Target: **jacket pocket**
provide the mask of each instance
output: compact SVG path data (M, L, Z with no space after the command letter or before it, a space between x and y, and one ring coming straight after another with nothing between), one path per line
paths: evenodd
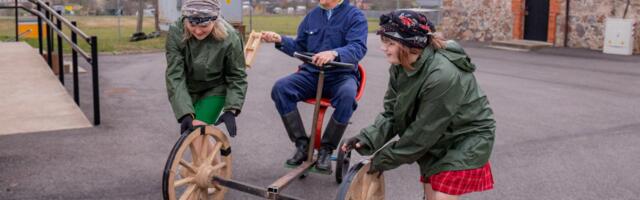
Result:
M308 29L304 30L304 34L306 35L307 39L307 48L308 50L312 49L316 49L317 46L321 41L320 29L316 28L310 28L312 29Z

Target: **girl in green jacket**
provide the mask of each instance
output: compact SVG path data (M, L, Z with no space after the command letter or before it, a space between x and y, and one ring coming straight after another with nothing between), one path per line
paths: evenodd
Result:
M236 135L235 117L239 114L244 102L247 86L243 45L239 35L232 26L220 17L220 6L218 0L189 0L184 3L182 9L182 16L169 29L166 45L167 68L166 73L166 85L169 99L176 118L181 124L181 134L195 126L225 123L231 137ZM224 114L220 115L223 110Z
M479 87L473 74L475 66L459 45L452 41L447 42L433 35L435 28L424 15L411 11L401 10L380 16L381 28L378 32L382 40L382 50L391 64L389 84L384 99L384 111L380 113L373 124L361 130L360 134L348 140L341 150L345 151L354 148L363 155L373 155L369 173L377 173L396 168L401 165L417 162L420 168L421 181L424 185L425 198L429 200L456 200L462 194L493 189L493 181L489 161L494 141L495 123L492 112L485 94ZM398 135L398 140L385 144Z

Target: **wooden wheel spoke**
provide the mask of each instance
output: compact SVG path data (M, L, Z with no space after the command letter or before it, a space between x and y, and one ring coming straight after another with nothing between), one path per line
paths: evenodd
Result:
M222 168L226 166L226 163L224 162L220 162L222 163L219 163L214 166L213 165L213 170L217 170Z
M199 151L195 144L191 143L189 146L191 153L191 158L195 166L199 166L200 164L200 160L198 156L199 155Z
M216 190L213 192L222 191L222 187L220 185L216 184L216 186L215 184L213 188Z
M208 148L208 139L206 135L202 135L200 147L200 151L198 157L198 158L203 160L204 161L205 161L207 153L209 149Z
M209 196L210 195L214 194L219 191L219 189L215 186L212 188L208 188L207 193L208 191Z
M205 134L192 134L186 137L172 159L173 162L169 171L167 184L168 188L167 194L170 200L197 200L222 199L228 189L221 185L214 183L200 183L202 176L219 176L225 178L230 178L232 165L231 156L227 157L222 157L221 152L229 143L223 132L214 127Z
M208 196L208 189L206 188L204 188L200 190L200 199L204 200L208 200L209 199Z
M222 143L218 142L218 144L217 142L213 149L213 152L207 157L206 162L208 164L212 164L213 160L218 154L222 147Z
M174 187L178 187L188 183L192 183L194 181L194 177L186 177L188 178L184 178L174 182Z
M190 187L186 189L184 193L180 196L179 200L186 200L190 199L189 197L193 194L196 188L196 186L194 185L190 186L188 186Z
M179 164L188 170L194 173L198 173L197 172L193 165L192 165L186 161L185 160L181 160L180 159Z

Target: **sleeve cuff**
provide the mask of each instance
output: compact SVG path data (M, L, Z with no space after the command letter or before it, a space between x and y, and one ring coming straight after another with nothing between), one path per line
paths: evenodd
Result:
M360 154L363 155L369 155L373 154L374 151L371 146L372 146L370 142L367 137L361 134L357 136L356 137L362 145L362 147L355 150Z

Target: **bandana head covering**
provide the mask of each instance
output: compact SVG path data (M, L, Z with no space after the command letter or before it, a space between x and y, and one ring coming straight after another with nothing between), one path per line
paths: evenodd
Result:
M189 20L192 25L196 25L203 26L207 25L211 22L216 20L220 14L220 5L218 0L187 0L183 5L181 9L182 16Z
M435 32L435 26L423 15L417 12L409 10L398 10L387 14L383 14L380 18L380 28L377 32L377 34L390 38L410 48L425 48L429 43L429 36Z

